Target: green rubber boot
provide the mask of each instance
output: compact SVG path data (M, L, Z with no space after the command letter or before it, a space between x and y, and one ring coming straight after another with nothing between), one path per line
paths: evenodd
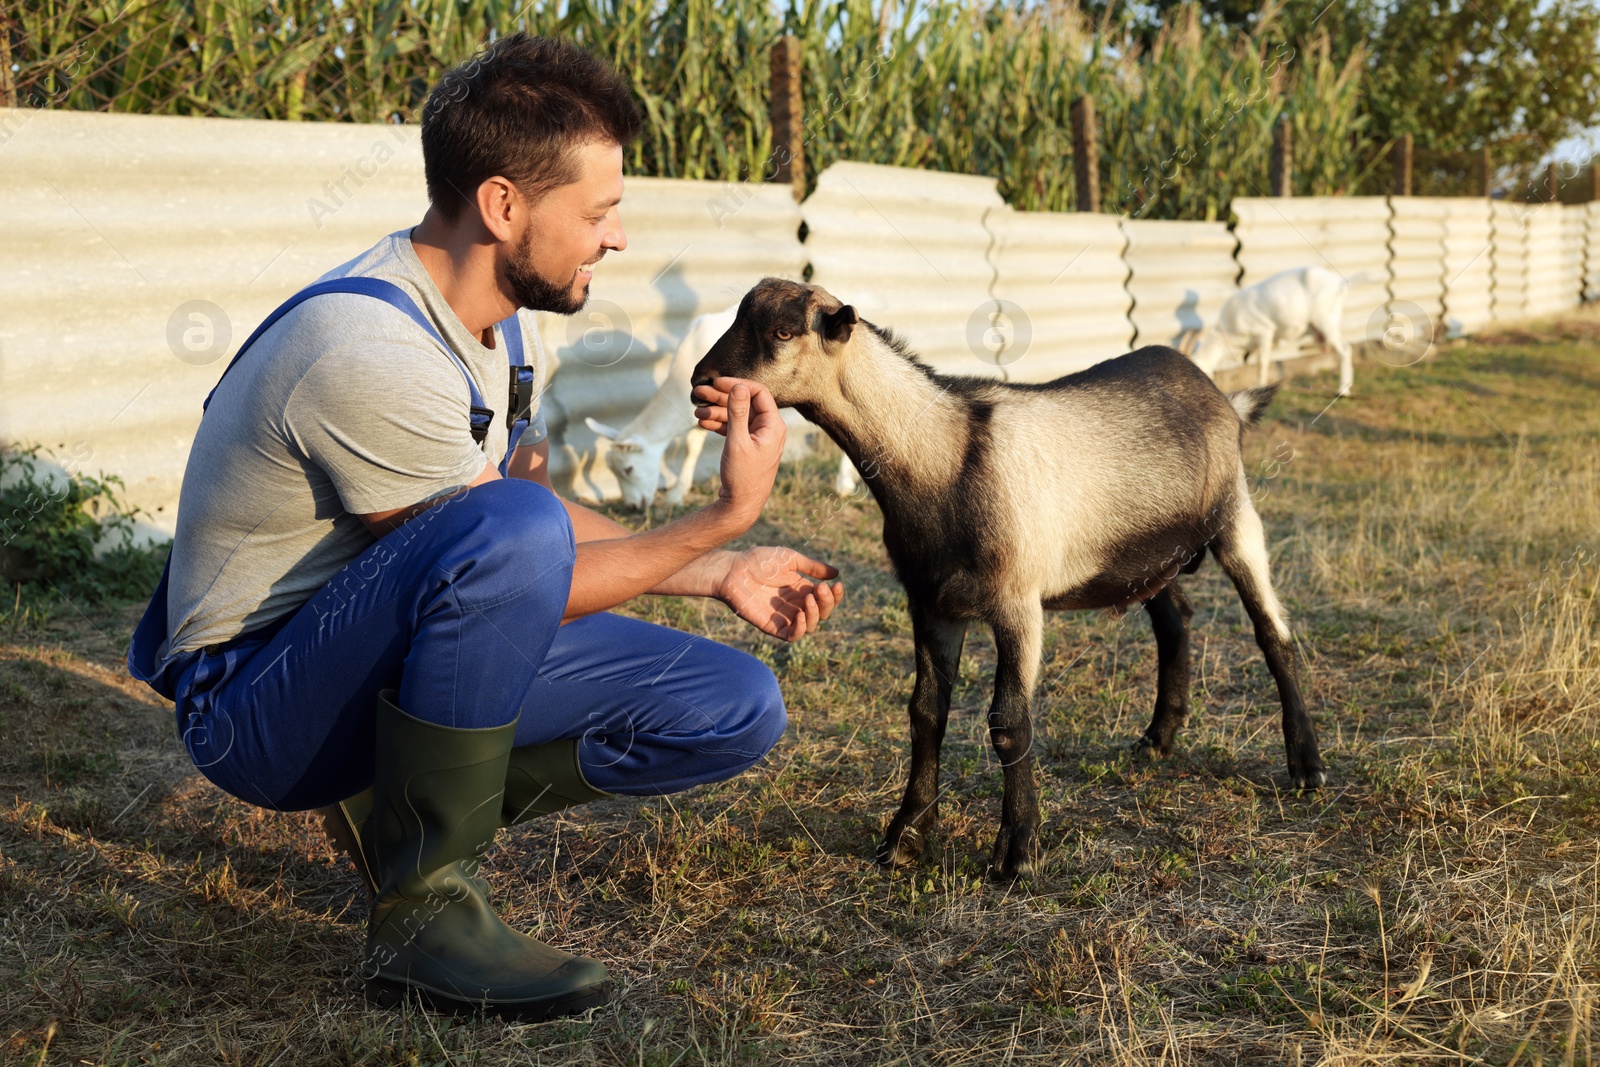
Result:
M378 696L376 777L372 791L372 808L361 833L361 851L377 888L368 930L364 971L368 1001L392 1007L410 994L436 1010L457 1013L481 1010L521 1021L537 1021L602 1005L610 995L607 971L599 962L565 953L508 927L489 906L477 868L499 828L514 724L488 729L459 729L433 725L411 717L393 703L396 691L386 690Z
M501 826L508 826L613 795L591 787L580 770L578 739L564 739L543 744L514 748L510 752L501 811Z
M543 744L513 748L510 752L501 809L501 826L506 827L612 795L588 785L579 764L577 739L565 739ZM375 880L366 862L360 840L372 809L371 789L336 804L318 810L329 838L353 861L367 891L369 900L376 894Z

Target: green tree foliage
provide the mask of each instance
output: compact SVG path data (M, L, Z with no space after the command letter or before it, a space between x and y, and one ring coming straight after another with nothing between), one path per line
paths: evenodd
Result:
M1528 168L1562 140L1600 121L1600 11L1592 0L1218 0L1194 0L1202 19L1224 29L1299 43L1324 34L1336 62L1364 54L1360 109L1375 152L1400 135L1411 134L1418 146L1443 152L1467 152L1489 147L1502 167ZM1149 39L1184 14L1189 0L1155 0L1137 5L1120 0L1094 0L1089 9L1101 17L1120 22L1134 35Z
M1550 0L1537 4L1524 0L1400 0L1385 16L1374 44L1365 84L1364 106L1372 118L1371 133L1383 140L1410 132L1419 144L1445 151L1490 147L1499 162L1526 165L1536 161L1561 140L1600 121L1600 14L1592 0Z

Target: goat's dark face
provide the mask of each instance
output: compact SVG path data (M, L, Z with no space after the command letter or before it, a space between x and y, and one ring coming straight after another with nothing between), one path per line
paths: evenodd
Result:
M849 343L858 318L854 310L820 287L768 277L756 285L743 297L733 324L694 367L692 385L708 384L717 377L740 378L765 384L780 406L793 406L817 399L833 387L837 371L836 362Z

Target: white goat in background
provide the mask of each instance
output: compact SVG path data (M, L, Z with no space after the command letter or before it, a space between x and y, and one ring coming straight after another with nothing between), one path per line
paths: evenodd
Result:
M623 427L617 429L590 417L584 420L592 432L612 442L605 460L621 486L623 503L632 510L643 510L652 504L664 469L674 478L663 499L670 506L680 505L692 483L707 432L697 426L690 397L690 373L697 362L733 323L737 308L696 316L674 354L664 381L639 413ZM668 447L681 440L685 449L681 467L674 471L666 467L665 459Z
M1186 349L1191 359L1211 376L1226 358L1237 355L1241 360L1255 352L1261 385L1268 383L1272 352L1279 341L1295 342L1313 328L1340 359L1339 395L1348 394L1353 384L1352 352L1340 329L1344 300L1352 281L1333 271L1318 267L1306 267L1282 271L1237 292L1223 305L1215 327L1200 329Z

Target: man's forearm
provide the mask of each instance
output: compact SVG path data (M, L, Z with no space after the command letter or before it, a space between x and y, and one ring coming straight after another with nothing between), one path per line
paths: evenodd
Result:
M731 551L713 549L693 559L652 587L642 592L659 595L712 596L721 576L725 571ZM575 539L580 545L605 540L631 539L640 536L636 532L581 504L561 498L574 526Z
M612 608L646 592L708 596L714 587L711 573L725 557L713 550L743 531L743 527L714 505L654 530L623 536L579 542L565 621Z

